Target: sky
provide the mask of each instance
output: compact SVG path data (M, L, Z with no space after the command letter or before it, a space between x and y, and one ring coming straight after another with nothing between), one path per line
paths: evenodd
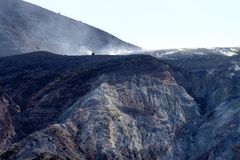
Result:
M61 14L86 23L106 31L123 40L147 49L189 48L204 47L240 47L240 0L103 0L31 0L24 0L26 1L40 6Z

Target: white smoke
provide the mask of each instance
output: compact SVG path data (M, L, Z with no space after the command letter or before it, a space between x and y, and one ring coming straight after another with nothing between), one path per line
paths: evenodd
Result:
M92 51L88 48L84 46L81 46L79 50L79 54L80 53L83 55L90 55L94 52Z

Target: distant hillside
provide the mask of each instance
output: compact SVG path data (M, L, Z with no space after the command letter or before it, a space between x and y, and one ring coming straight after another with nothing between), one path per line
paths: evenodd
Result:
M74 55L89 54L92 52L96 52L99 54L107 54L133 51L141 49L140 48L131 44L125 42L101 30L81 22L69 18L34 5L20 0L0 0L0 56L5 56L41 50L62 54L69 54Z

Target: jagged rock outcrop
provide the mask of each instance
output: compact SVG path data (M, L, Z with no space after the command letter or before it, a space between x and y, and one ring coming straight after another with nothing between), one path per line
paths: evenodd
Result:
M237 52L229 54L229 49L225 49L226 53L224 54L219 54L219 50L207 50L199 49L197 53L191 52L194 54L184 54L184 51L179 51L171 54L161 55L159 59L163 60L172 66L174 76L179 84L183 86L199 105L199 110L202 115L201 122L196 133L194 135L194 143L191 144L191 147L189 159L240 159L238 147L240 143L239 138L240 138L239 125L240 117L239 119L240 109L239 111L240 103L240 56Z
M194 127L198 122L199 113L197 105L192 97L188 95L185 89L177 84L171 74L171 68L166 64L150 56L137 55L135 56L107 56L103 62L94 56L88 63L87 59L77 66L66 67L63 74L61 69L50 74L52 76L61 71L62 74L57 76L32 93L30 91L26 102L19 101L14 95L16 91L20 95L25 93L24 87L27 91L28 81L21 81L21 87L13 92L12 86L14 81L14 76L17 77L18 72L5 74L0 81L7 92L13 95L14 99L19 102L27 105L23 107L22 116L24 126L21 135L15 136L20 140L1 156L7 159L18 159L43 157L47 158L72 159L155 159L160 157L163 159L184 159L187 155L186 153L190 146L189 141L191 131L197 129ZM22 78L30 73L35 76L30 80L38 86L38 78L43 79L42 74L46 70L41 70L41 60L37 61L39 65L34 64L33 59L30 66L21 71ZM13 81L8 84L5 80L10 76ZM63 56L55 56L54 61L59 61ZM4 59L7 61L18 61L13 58ZM33 73L29 70L39 71ZM44 69L52 70L45 66ZM28 54L29 58L34 55ZM99 61L94 61L95 57ZM8 68L10 70L16 67Z
M0 58L0 84L4 90L21 108L20 115L9 114L9 118L16 117L13 121L10 143L4 145L8 146L1 155L1 159L77 159L170 159L174 160L197 159L239 159L239 113L240 59L239 55L228 56L221 54L191 54L177 53L158 56L159 59L145 55L117 56L87 56L73 57L56 55L46 52L38 52L10 57ZM19 125L14 125L17 121Z
M17 115L20 111L20 108L12 101L10 97L5 94L4 93L0 87L0 154L1 154L9 149L8 148L12 143L14 139L16 133L15 132L15 128L14 128L17 122L16 121Z

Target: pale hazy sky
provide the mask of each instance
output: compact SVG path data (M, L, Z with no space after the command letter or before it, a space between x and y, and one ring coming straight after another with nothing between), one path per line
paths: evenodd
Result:
M104 30L128 42L138 45L147 49L174 48L197 47L209 47L240 46L240 0L24 0L32 3L75 19L80 20L86 23Z

